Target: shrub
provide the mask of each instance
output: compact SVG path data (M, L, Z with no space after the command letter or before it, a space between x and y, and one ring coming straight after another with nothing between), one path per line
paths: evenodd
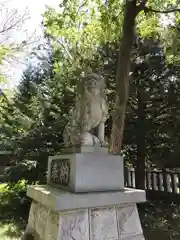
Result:
M20 162L15 162L15 165L5 168L5 180L7 184L3 189L3 190L0 194L0 221L7 223L17 222L26 223L28 218L31 199L28 198L26 194L27 184L44 183L46 180L46 168L47 162L45 158L37 159L40 161L24 160Z
M27 222L31 200L26 196L27 182L25 181L19 181L15 184L7 184L2 190L0 194L0 213L1 211L0 217L0 221L6 223L19 222L23 223L22 224Z
M174 240L179 239L180 233L180 209L179 204L164 202L166 201L157 201L153 200L155 201L148 201L145 203L138 204L138 207L141 221L143 228L145 232L150 233L154 231L158 231L161 233L166 233L169 238L167 239L172 239Z
M21 162L20 162L13 166L7 167L5 170L4 179L5 181L10 183L13 184L17 183L20 180L25 179L29 184L33 183L36 179L35 175L36 173L36 161L25 160Z

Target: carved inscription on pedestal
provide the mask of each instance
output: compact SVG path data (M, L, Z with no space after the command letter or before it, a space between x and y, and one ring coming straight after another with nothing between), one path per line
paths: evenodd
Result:
M116 219L116 215L115 208L113 207L111 208L106 208L92 209L91 212L91 232L92 240L108 240L106 239L113 240L117 240L118 238L117 223Z
M118 207L117 210L118 225L119 235L123 237L124 236L133 236L134 234L134 237L133 239L136 239L136 236L135 235L141 235L140 234L142 233L142 230L138 213L136 205L131 205L133 206L122 207ZM138 238L140 236L137 236L137 237L137 240L142 238Z
M68 186L70 179L70 160L68 159L53 159L51 163L51 181L52 183L61 185Z
M60 216L60 220L59 223L60 227L59 234L59 240L89 240L89 233L88 214L88 210L84 210L86 211L74 212L72 212L65 215Z

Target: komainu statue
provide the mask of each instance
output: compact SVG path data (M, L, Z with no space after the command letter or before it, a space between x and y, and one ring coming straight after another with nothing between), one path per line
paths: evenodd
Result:
M66 146L87 145L95 145L97 144L102 146L106 145L104 137L104 130L105 126L104 125L107 118L108 112L108 106L105 93L105 81L103 77L99 74L91 73L81 79L78 85L77 90L77 97L76 101L75 106L71 111L69 115L69 121L65 128L64 133L64 142ZM96 134L93 133L96 132Z

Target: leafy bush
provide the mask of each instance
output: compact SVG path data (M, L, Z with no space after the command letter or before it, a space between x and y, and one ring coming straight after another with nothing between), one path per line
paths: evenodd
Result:
M27 222L31 200L26 196L27 182L25 181L19 181L15 184L8 184L4 187L1 189L0 198L0 221L6 223L19 222L22 224Z
M146 233L150 233L154 231L164 234L166 233L166 234L169 238L166 239L172 239L174 240L179 239L180 233L180 207L178 204L170 203L163 201L147 201L149 202L138 204L139 213L143 229Z
M38 158L39 162L30 160L24 160L20 162L15 162L15 164L5 169L5 180L8 184L6 186L0 189L0 222L7 223L15 223L16 226L18 222L23 226L27 223L28 217L31 200L26 196L27 184L44 183L46 179L46 158Z
M5 170L5 175L4 177L5 181L6 181L13 184L17 183L18 181L24 179L30 184L34 182L35 181L36 167L36 161L25 160L21 162L20 162L13 166L7 167Z

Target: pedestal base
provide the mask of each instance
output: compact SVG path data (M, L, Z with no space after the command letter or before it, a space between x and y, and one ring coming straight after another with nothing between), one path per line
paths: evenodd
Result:
M75 149L75 152L73 152L74 149L70 150L66 149L66 152L63 152L59 155L49 157L48 168L47 183L53 187L66 190L75 193L109 191L115 190L118 191L124 189L124 169L123 158L118 155L110 155L107 148L98 147L100 148L91 147L85 146L87 147L81 147L81 149Z
M28 189L28 194L33 200L30 211L28 225L26 233L29 231L33 234L35 240L144 240L144 238L136 205L137 202L145 202L145 192L140 190L126 189L124 191L116 192L94 193L75 194L55 189L48 186L30 186Z

